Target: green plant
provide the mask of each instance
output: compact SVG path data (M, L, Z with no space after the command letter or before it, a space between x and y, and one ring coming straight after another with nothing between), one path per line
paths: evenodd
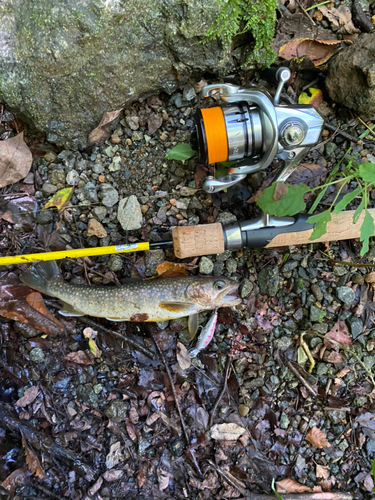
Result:
M191 148L189 144L183 143L175 146L164 156L168 159L183 161L184 161L190 158L196 154L196 151L195 151Z
M231 46L233 37L242 33L251 32L254 38L255 42L251 55L244 64L247 65L255 62L266 68L274 62L276 55L271 46L274 34L274 29L276 16L277 0L218 0L218 9L219 13L215 21L206 33L206 38L204 41L220 38L227 50Z
M372 474L375 481L375 458L372 463ZM374 486L373 491L375 494L375 488Z
M331 221L331 213L337 214L343 210L357 197L362 198L353 216L353 223L357 223L361 213L365 210L365 215L360 230L360 241L362 242L361 257L369 250L369 238L375 235L375 226L373 218L368 210L369 196L369 191L375 184L375 165L371 163L357 164L353 159L349 159L347 164L343 170L339 171L340 162L330 175L324 185L312 188L304 184L293 186L275 182L263 191L257 202L258 206L266 213L277 216L294 215L305 210L306 204L303 198L304 194L320 191L308 214L314 212L326 190L330 186L338 185L336 195L330 207L326 210L310 217L307 222L314 224L313 232L310 238L311 241L319 238L325 234L327 223ZM346 194L340 199L343 188L354 180L359 187Z

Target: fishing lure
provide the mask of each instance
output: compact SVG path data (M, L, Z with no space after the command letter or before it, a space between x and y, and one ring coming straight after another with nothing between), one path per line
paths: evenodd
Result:
M202 330L200 334L195 348L191 349L189 352L190 357L193 358L197 356L202 350L208 346L212 339L214 335L216 327L218 316L216 309L215 311L205 326Z

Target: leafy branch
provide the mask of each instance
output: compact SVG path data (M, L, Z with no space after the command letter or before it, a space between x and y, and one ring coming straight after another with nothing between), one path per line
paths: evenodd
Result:
M364 163L357 165L350 159L343 171L338 171L341 162L337 165L325 184L312 189L303 183L296 186L288 185L276 181L263 191L257 202L259 207L268 214L276 216L291 216L306 210L306 203L303 198L305 194L320 191L308 214L313 213L329 186L338 185L336 196L328 209L318 214L310 216L307 221L315 226L309 240L314 241L327 233L327 223L331 221L331 214L337 214L344 210L356 197L363 197L353 216L353 224L357 223L363 210L366 212L360 230L360 241L362 242L361 257L369 250L369 238L375 235L375 226L373 218L368 210L369 196L369 191L375 184L375 165L371 163ZM339 198L345 186L355 180L359 187Z

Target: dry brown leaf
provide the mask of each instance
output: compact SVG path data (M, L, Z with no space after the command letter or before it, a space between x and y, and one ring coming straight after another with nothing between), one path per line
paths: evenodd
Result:
M325 17L329 20L334 31L341 34L349 34L360 33L361 31L355 27L352 21L352 17L350 9L345 5L341 4L336 8L333 3L328 5L320 5L318 8L321 13Z
M279 201L288 191L288 186L283 182L281 182L277 181L276 184L273 196L273 200L275 201Z
M330 474L330 469L328 466L324 466L317 464L316 467L316 478L325 480L329 478Z
M119 115L122 109L123 108L110 112L106 112L104 113L98 126L94 129L93 129L89 135L87 143L87 147L90 148L101 144L110 137L112 131L113 123Z
M11 492L12 492L17 488L26 484L27 479L30 474L28 470L25 468L20 468L15 470L8 476L5 479L1 484L2 487L7 490Z
M24 396L23 396L16 402L16 406L20 407L24 407L33 402L36 398L38 394L39 390L37 386L32 386L25 391Z
M341 354L341 353L334 351L329 352L329 354L327 354L328 350L324 355L323 357L324 361L331 362L329 363L335 364L342 363L343 361L343 357Z
M212 426L210 430L211 434L211 438L216 440L231 441L236 441L240 436L246 432L246 429L236 424L232 423L226 423L222 424L216 424Z
M328 441L325 433L316 427L312 427L308 432L305 439L313 445L319 447L317 448L331 447L331 445Z
M186 348L182 343L178 342L177 345L178 349L177 354L176 353L178 363L181 369L184 370L188 369L191 365L191 362L190 357Z
M103 477L102 479L101 475L91 488L89 488L88 492L91 497L93 497L98 490L99 492L100 486L101 488L103 481Z
M49 312L44 303L44 301L42 295L38 292L32 292L26 296L26 301L32 308L36 310L44 316L45 316L62 327L64 327L64 325L56 318Z
M159 467L157 469L157 474L159 486L159 490L162 491L166 489L169 485L170 478L173 477L170 473L163 469Z
M279 57L286 60L290 60L294 58L301 58L306 56L310 58L315 67L323 64L329 60L332 55L337 52L338 48L336 46L340 44L341 40L318 40L306 38L296 38L282 46L279 51Z
M45 473L43 469L40 464L39 460L37 456L27 445L26 440L24 436L21 431L22 439L22 446L24 447L26 460L27 465L30 472L35 475L39 478L42 479L45 477Z
M310 188L314 188L321 185L325 179L327 175L327 169L319 164L301 163L297 167L293 172L288 179L288 184L295 185L302 183L307 184Z
M8 185L13 184L26 177L32 165L32 155L23 138L23 131L16 136L4 141L0 141L0 188Z
M111 469L120 463L123 459L123 455L121 452L121 442L119 441L111 445L109 452L106 457L106 467L107 469Z
M125 425L126 427L127 432L129 436L132 441L136 441L138 437L140 437L137 432L138 430L129 419L126 419Z
M339 379L343 378L346 374L350 372L352 370L348 367L345 367L337 373L335 377L338 379Z
M334 349L338 351L342 346L348 348L350 348L352 344L352 340L348 333L348 330L345 323L342 321L337 321L334 326L325 336L324 341L324 345L329 349L336 348Z
M365 281L368 283L374 284L375 282L375 271L368 273L365 277Z
M145 469L144 467L140 467L138 472L137 479L138 487L140 490L143 486L146 480Z
M371 492L373 492L374 484L374 482L371 474L367 474L364 479L363 482L364 488L365 486L366 491Z
M80 351L72 352L62 358L65 360L70 361L78 364L87 365L93 365L94 363L93 357L90 352L91 351L85 350L87 351L78 350Z
M108 482L113 482L118 480L123 474L123 470L109 470L102 474L102 477Z
M278 493L296 493L313 492L312 488L309 487L305 485L303 485L291 479L284 479L276 482L276 489Z

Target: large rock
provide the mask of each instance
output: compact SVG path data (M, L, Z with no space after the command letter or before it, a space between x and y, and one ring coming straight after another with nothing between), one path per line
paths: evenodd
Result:
M218 0L81 0L0 0L0 99L39 132L48 133L48 141L74 148L85 148L88 134L99 122L104 112L118 109L144 96L161 91L171 92L188 81L188 75L200 76L206 71L228 70L234 66L233 59L217 40L204 44L199 43L218 14Z
M326 87L330 96L334 101L352 109L358 113L367 115L375 113L375 38L373 34L362 34L359 39L350 46L342 51L331 60L328 76L326 80Z

